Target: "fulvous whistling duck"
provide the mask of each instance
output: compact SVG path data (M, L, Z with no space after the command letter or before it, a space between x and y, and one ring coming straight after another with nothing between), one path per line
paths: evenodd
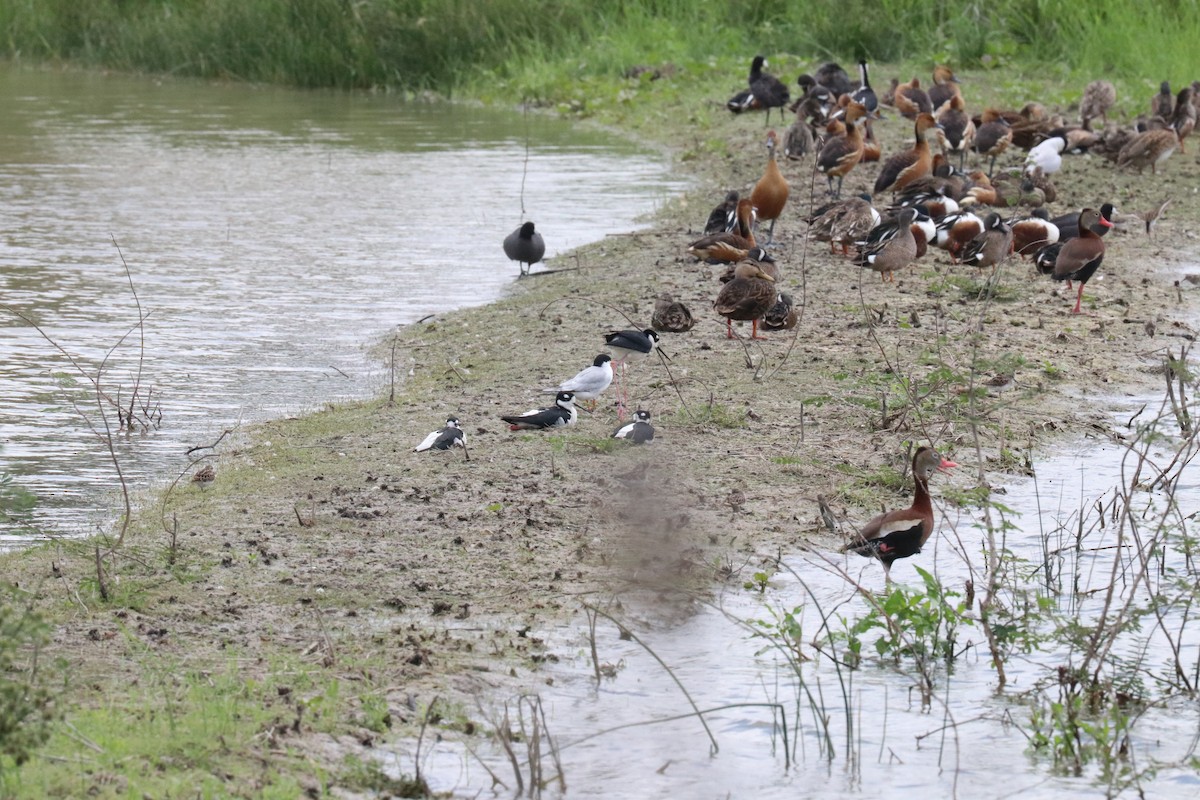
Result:
M1095 209L1087 208L1081 211L1079 217L1080 235L1076 238L1067 241L1059 251L1051 277L1057 281L1066 281L1069 289L1071 281L1079 281L1076 305L1071 313L1079 313L1084 286L1101 265L1105 251L1104 240L1090 229L1092 225L1098 224L1112 228L1112 222L1104 219Z
M520 275L524 276L528 274L532 265L539 262L544 258L545 246L542 235L536 232L534 222L527 221L505 238L503 242L503 249L508 258L520 264Z
M911 264L918 256L918 247L911 228L913 222L917 215L916 208L906 208L901 211L897 221L898 225L896 235L873 246L861 247L854 261L855 265L872 269L880 273L882 281L894 280L894 272Z
M984 231L969 242L962 250L961 263L983 268L992 267L994 274L999 265L1009 257L1012 249L1013 234L1011 229L1003 220L998 213L990 212L984 220Z
M959 157L959 169L963 168L966 153L974 144L976 129L971 117L965 112L965 104L960 94L954 94L939 109L935 118L942 131L943 146L947 153L957 153Z
M960 82L951 69L944 65L936 65L932 71L933 84L927 93L933 110L938 110L954 96L962 96L958 85Z
M843 179L861 160L864 146L862 135L857 122L866 115L865 107L859 103L851 102L847 107L844 120L846 129L845 136L829 138L826 142L817 158L817 167L827 178L830 194L839 198ZM837 188L834 192L833 177L838 178Z
M766 244L773 242L773 230L775 222L781 215L789 197L789 185L779 169L775 155L777 141L775 131L771 129L767 136L766 144L768 156L763 176L756 183L751 192L750 198L757 220L770 220L770 225Z
M735 217L735 225L733 229L708 235L691 243L687 251L698 259L724 261L741 259L740 255L730 256L731 251L746 251L756 246L753 231L753 207L748 197L738 201Z
M930 148L929 139L938 135L939 130L932 114L924 113L917 116L914 126L915 142L912 148L892 156L884 163L874 185L874 194L879 194L889 190L900 191L913 181L930 174L932 170L932 153Z
M1080 106L1081 121L1082 127L1086 130L1091 130L1090 125L1092 120L1099 117L1103 124L1107 125L1107 112L1116 102L1116 89L1111 82L1104 80L1096 80L1091 82L1086 86Z
M732 320L752 321L752 339L763 339L757 334L758 321L776 303L777 291L774 280L766 273L758 262L751 260L741 261L736 267L734 278L723 286L713 305L718 314L727 318L727 338L733 338Z
M913 456L912 467L915 489L912 505L908 509L890 511L879 515L868 521L849 543L841 548L843 552L851 552L870 558L877 558L883 564L886 580L890 583L890 569L894 561L917 554L927 542L934 529L935 519L928 489L928 481L936 471L945 471L959 465L942 457L932 448L923 445Z
M739 193L735 190L731 190L726 195L724 200L712 209L709 216L704 229L705 234L717 233L731 230L736 222L736 211L739 199Z
M1117 159L1117 167L1121 169L1128 167L1136 168L1140 175L1146 166L1151 166L1152 174L1156 174L1157 165L1171 156L1179 145L1179 138L1173 127L1164 129L1148 130L1134 137L1122 147Z
M1013 252L1023 258L1032 255L1045 246L1057 242L1059 238L1059 231L1057 226L1050 221L1048 212L1043 208L1035 208L1029 217L1013 221L1010 225L1013 235Z
M901 84L897 86L893 100L894 106L901 115L910 119L916 119L919 114L932 114L934 108L927 93L921 88L919 79L915 77L907 84Z
M762 70L768 65L764 56L756 55L752 61L748 82L748 89L736 95L728 101L727 107L735 113L750 110L766 109L767 113L767 125L770 121L770 109L779 107L781 116L791 96L786 85L776 77Z
M1150 112L1151 116L1159 116L1165 119L1170 119L1174 110L1174 98L1171 92L1170 86L1168 81L1163 81L1160 85L1160 90L1151 98L1150 105Z
M995 159L1004 152L1012 142L1013 134L1010 124L1000 114L995 108L987 108L981 116L981 124L977 127L974 148L977 153L990 159L988 174L989 179L994 172Z

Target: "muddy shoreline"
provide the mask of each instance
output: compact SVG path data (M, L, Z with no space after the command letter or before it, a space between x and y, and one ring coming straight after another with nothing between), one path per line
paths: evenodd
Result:
M208 489L184 482L145 507L106 574L116 600L96 599L92 553L84 542L59 542L3 558L9 579L30 591L55 626L53 653L72 664L74 704L101 704L168 662L265 678L281 665L307 674L315 694L326 679L350 680L384 701L391 721L383 733L366 724L363 701L348 697L321 722L309 717L270 736L334 772L345 754L415 731L434 696L458 711L439 722L445 731L479 731L475 701L537 688L540 665L558 658L545 633L571 626L584 642L584 607L595 604L642 626L688 613L691 598L733 584L798 548L836 548L817 510L822 495L847 527L907 502L906 455L910 446L930 442L964 466L934 492L945 503L986 482L991 471L1019 471L1055 442L1108 431L1109 398L1161 387L1163 360L1194 338L1197 208L1197 156L1176 154L1157 177L1120 174L1096 156L1068 157L1052 214L1111 200L1126 214L1175 198L1152 239L1129 217L1110 238L1104 268L1085 290L1084 315L1069 314L1074 299L1022 261L1005 263L991 298L981 295L982 275L934 250L888 285L807 238L799 216L824 198L808 161L782 163L793 196L774 233L783 286L803 305L799 326L759 342L725 338L724 321L710 309L722 269L695 262L684 251L726 189L749 190L764 164L762 117L722 120L732 158L679 166L695 172L701 187L663 208L650 230L612 236L553 262L555 273L523 279L498 303L443 315L400 330L377 348L397 377L396 395L257 426L215 459L216 478ZM570 376L604 350L604 332L649 325L656 298L665 292L687 305L698 322L690 332L662 337L671 362L640 362L627 373L631 404L651 410L657 435L652 446L613 448L608 434L617 426L614 389L573 428L560 433L510 433L498 417L548 403L540 390ZM470 451L414 453L412 447L450 415L462 420ZM912 136L909 123L895 118L881 129L885 154ZM295 693L254 698L291 719ZM870 190L874 166L851 173L843 193ZM1006 392L980 390L985 380L1011 372L1016 380ZM496 269L517 269L504 261L497 240ZM903 582L914 574L899 564L893 575ZM1020 164L1016 151L1001 166Z

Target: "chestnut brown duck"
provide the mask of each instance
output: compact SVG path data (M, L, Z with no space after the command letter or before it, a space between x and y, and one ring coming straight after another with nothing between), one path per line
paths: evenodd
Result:
M921 446L911 459L915 487L914 498L910 507L881 514L868 521L851 541L841 548L841 552L852 552L865 557L878 559L883 565L887 582L891 583L890 570L894 561L920 553L934 531L935 519L927 483L935 472L944 471L959 465L944 458L931 447Z
M1093 208L1085 208L1079 213L1079 235L1065 243L1059 251L1051 275L1052 279L1058 281L1067 281L1067 288L1071 289L1071 281L1079 282L1077 300L1072 313L1079 313L1084 287L1101 265L1105 254L1105 244L1103 238L1092 230L1092 226L1097 224L1112 228L1112 222L1106 219Z

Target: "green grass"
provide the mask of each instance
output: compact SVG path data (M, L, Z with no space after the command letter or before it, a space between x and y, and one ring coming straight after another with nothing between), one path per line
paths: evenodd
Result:
M785 0L639 0L359 0L88 0L12 0L0 6L0 54L35 61L68 61L85 66L316 87L379 87L526 100L584 113L593 104L618 107L655 80L627 81L622 76L631 66L673 64L684 79L734 85L754 52L767 54L776 70L789 75L830 58L852 65L861 56L878 63L906 64L924 73L936 61L962 68L1036 74L1047 82L1106 76L1134 95L1166 78L1179 83L1198 74L1194 43L1200 36L1200 4L1195 0L1153 0L1139 4L1100 0L1084 4L1062 0L815 0L801 10Z

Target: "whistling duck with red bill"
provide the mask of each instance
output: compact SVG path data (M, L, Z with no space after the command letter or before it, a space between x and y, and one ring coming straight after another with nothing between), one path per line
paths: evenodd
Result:
M1079 313L1084 286L1099 268L1103 260L1105 249L1104 240L1090 228L1096 223L1112 228L1112 222L1104 218L1095 209L1087 208L1081 211L1079 219L1080 232L1079 236L1066 242L1058 254L1051 277L1057 281L1066 281L1069 290L1071 281L1079 281L1077 300L1072 313Z
M851 552L867 557L879 559L884 567L886 579L890 583L890 569L893 561L919 553L933 532L935 520L927 483L934 472L947 470L959 465L942 457L932 447L922 446L913 455L912 465L915 487L913 504L907 509L890 511L875 517L865 524L852 541L842 547L842 552Z

